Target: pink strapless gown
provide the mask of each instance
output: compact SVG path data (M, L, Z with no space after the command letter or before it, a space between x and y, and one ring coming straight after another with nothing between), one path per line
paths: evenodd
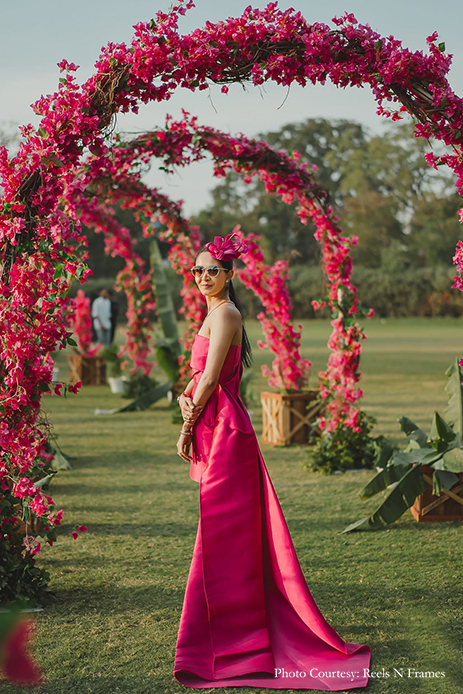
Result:
M218 386L195 424L192 450L191 477L200 483L200 519L186 591L178 636L174 673L178 681L187 686L198 688L246 686L280 689L310 689L332 691L366 686L371 653L368 646L345 642L326 621L317 606L304 579L284 517L270 479L248 414L239 395L239 385L242 374L241 347L231 345L220 375ZM196 387L205 366L209 343L208 338L197 335L193 346L191 364Z

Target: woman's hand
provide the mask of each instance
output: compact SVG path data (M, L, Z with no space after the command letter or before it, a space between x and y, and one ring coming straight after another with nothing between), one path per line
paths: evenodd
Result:
M188 462L191 462L191 452L190 452L192 440L192 433L181 433L177 442L177 451L178 455Z
M190 428L194 423L200 414L203 408L203 405L195 405L191 397L182 393L179 398L179 403L181 410L182 416L184 421Z

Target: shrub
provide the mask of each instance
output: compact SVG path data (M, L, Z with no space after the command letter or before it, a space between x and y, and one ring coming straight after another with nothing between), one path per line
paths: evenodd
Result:
M4 525L2 529L3 534L0 540L0 604L4 607L20 604L26 606L42 606L50 600L51 594L48 584L50 577L46 570L37 566L35 562L35 556L23 553L22 541L23 537L16 532L13 526Z
M116 378L120 377L122 375L121 364L121 360L118 355L119 347L114 343L104 348L99 354L101 358L105 359L109 377Z
M150 391L155 389L159 384L155 379L141 373L133 374L130 379L124 382L124 392L122 397L128 399L138 399Z
M385 443L384 436L372 437L370 433L376 420L360 410L359 417L359 431L340 425L332 433L326 430L312 436L308 442L314 445L308 451L309 457L305 467L310 470L330 474L334 472L360 468L369 469L373 468Z
M382 268L373 268L354 266L353 273L353 283L357 286L360 303L367 308L373 308L378 317L432 317L449 316L458 317L463 315L463 298L460 291L452 288L455 271L452 267L410 267L406 269L389 272ZM291 267L289 287L294 308L293 315L297 318L328 318L329 313L327 308L315 312L311 304L312 300L325 294L322 267L296 265Z

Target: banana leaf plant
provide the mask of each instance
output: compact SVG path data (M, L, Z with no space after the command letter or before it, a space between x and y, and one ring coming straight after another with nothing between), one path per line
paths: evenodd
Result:
M164 371L170 381L177 381L179 377L179 364L178 359L181 353L181 346L178 332L176 314L168 281L157 240L153 238L150 244L150 259L153 270L156 297L157 301L157 312L162 328L163 336L157 336L155 348L157 362Z
M344 533L366 526L376 529L393 522L400 518L406 510L412 506L416 498L428 488L420 466L427 466L433 469L433 494L437 495L450 489L459 480L457 473L463 473L463 390L462 386L463 374L457 358L446 372L448 379L445 390L449 396L448 406L444 412L445 419L436 412L433 417L429 436L407 417L402 417L399 421L402 430L408 438L408 444L404 451L394 450L389 446L383 448L377 467L378 472L359 494L361 498L366 499L384 491L381 502L372 514L353 523L344 529Z
M157 300L157 312L162 328L163 337L158 335L155 346L155 351L158 364L164 371L168 380L160 385L156 383L151 388L146 390L127 405L112 410L113 415L133 411L143 411L168 394L172 389L172 385L179 377L179 367L178 358L181 352L181 346L178 333L176 315L170 289L157 240L153 238L150 244L150 259L154 277L154 288Z

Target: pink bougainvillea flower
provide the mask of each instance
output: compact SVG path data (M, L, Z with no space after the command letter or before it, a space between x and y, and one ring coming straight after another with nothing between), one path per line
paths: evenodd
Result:
M90 298L86 296L83 290L79 289L71 305L71 311L69 317L69 323L71 328L77 339L81 354L86 357L96 356L101 349L100 345L92 346L92 326L91 305Z
M71 536L74 538L72 539L77 539L80 533L86 532L88 530L86 526L81 525L77 530L70 533L70 537Z
M299 12L278 9L273 1L264 10L247 8L241 17L207 25L183 37L178 30L178 19L193 3L176 3L168 13L158 12L154 22L137 23L131 44L111 43L103 49L93 76L82 86L75 81L75 65L63 60L59 66L63 75L56 93L40 97L33 107L41 119L37 128L29 124L21 128L23 139L14 158L0 146L0 175L2 182L2 213L0 217L0 243L14 250L14 259L0 281L0 361L3 365L0 437L5 464L1 470L3 488L5 475L15 479L16 497L44 516L54 508L39 489L31 490L28 480L44 438L38 422L42 396L52 379L52 353L69 343L75 307L68 295L71 281L85 282L91 273L77 249L85 243L82 224L104 234L106 252L123 257L125 265L117 277L117 287L126 291L128 303L126 339L120 353L125 371L151 372L151 315L156 308L152 272L137 252L135 240L112 212L117 205L135 212L146 238L153 233L153 218L163 227L158 237L172 244L171 263L184 279L182 315L188 323L179 364L181 379L188 376L188 352L206 309L187 271L201 238L182 215L180 205L144 185L140 175L152 156L160 158L167 170L199 160L206 148L214 159L214 176L225 176L230 169L242 174L246 184L258 176L268 192L289 203L294 202L302 224L313 223L320 246L327 288L327 306L340 320L334 321L327 367L319 376L320 393L326 394L326 414L320 425L327 429L355 422L356 404L361 396L359 360L363 330L356 320L359 310L357 291L352 282L351 248L354 242L342 232L328 198L312 177L313 167L295 155L274 152L264 143L200 128L194 118L168 119L166 127L125 144L119 137L111 147L105 134L112 113L137 112L140 104L168 100L177 88L208 89L208 83L228 81L236 66L249 62L249 78L257 85L272 80L283 86L330 81L340 87L369 85L378 104L377 114L394 119L408 110L397 94L407 93L421 113L414 130L416 137L442 140L450 152L437 158L427 157L430 166L447 165L456 175L458 192L463 188L462 138L463 126L463 100L453 93L446 78L451 61L435 33L429 37L427 53L407 50L393 36L383 37L348 13L335 21L336 29L321 23L309 24ZM275 355L269 377L274 387L299 389L308 377L308 361L300 359L301 333L291 324L287 290L288 266L284 263L268 268L257 242L250 250L240 271L266 307L262 320L264 343ZM117 82L109 113L100 114L95 96ZM80 338L89 345L89 300L80 294L82 323ZM455 286L463 290L463 251L460 245L455 253ZM251 46L274 45L265 57L254 63ZM298 48L280 53L278 46Z

